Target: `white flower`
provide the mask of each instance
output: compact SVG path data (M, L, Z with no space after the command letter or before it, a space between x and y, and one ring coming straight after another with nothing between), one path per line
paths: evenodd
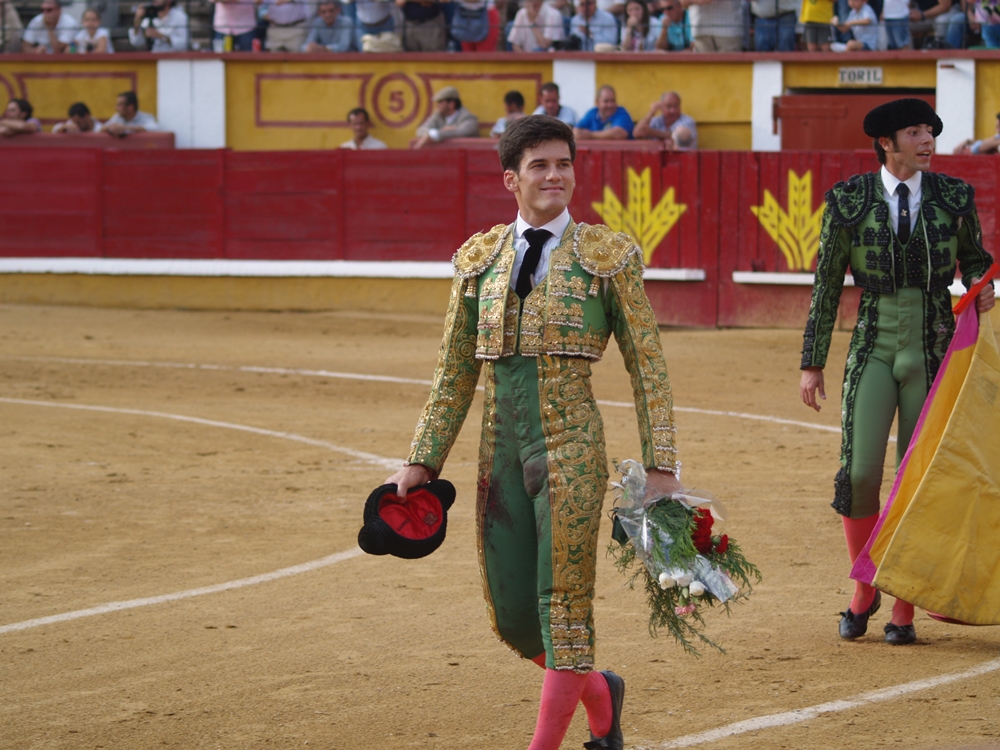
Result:
M693 581L693 577L690 573L684 572L677 574L675 573L674 578L678 586L683 587L687 587Z
M700 596L704 594L706 590L704 584L696 580L691 582L689 589L691 596Z
M658 580L661 589L666 590L672 588L676 583L674 579L666 572L664 572L659 575Z

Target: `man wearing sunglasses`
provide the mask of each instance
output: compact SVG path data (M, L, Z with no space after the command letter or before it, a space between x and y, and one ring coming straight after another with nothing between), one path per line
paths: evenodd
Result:
M665 51L682 51L690 49L692 44L691 31L686 12L679 0L659 0L659 8L661 12L659 16L654 15L651 19L651 25L658 23L660 28L655 49Z
M80 29L79 23L71 15L62 13L60 6L55 0L45 0L41 6L41 13L30 21L22 39L24 52L43 54L62 53L67 52L76 34Z

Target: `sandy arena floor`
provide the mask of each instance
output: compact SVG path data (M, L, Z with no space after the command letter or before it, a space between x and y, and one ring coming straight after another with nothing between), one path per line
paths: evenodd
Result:
M324 748L330 750L409 748L524 750L534 724L542 670L511 655L491 636L482 601L472 529L478 402L444 472L460 489L443 549L421 562L364 556L355 548L364 497L405 457L427 385L436 357L440 319L367 314L210 313L0 306L0 748ZM947 626L918 613L916 646L892 649L880 639L891 601L873 620L869 635L851 644L837 638L837 612L849 604L848 566L838 518L828 506L837 465L839 380L848 335L835 336L829 399L818 416L798 402L798 331L663 331L675 393L685 484L710 489L729 506L730 530L765 574L765 581L732 618L711 617L711 632L729 651L692 659L668 638L649 639L642 596L625 588L607 558L599 560L598 664L619 671L627 681L624 723L628 748L1000 748L1000 629ZM639 455L631 409L603 407L612 458ZM616 349L595 369L598 398L622 402L631 395ZM581 709L563 746L577 749L588 736Z

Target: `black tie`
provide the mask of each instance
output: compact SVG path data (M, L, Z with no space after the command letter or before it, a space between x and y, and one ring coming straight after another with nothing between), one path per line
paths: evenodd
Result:
M528 241L528 248L523 258L516 284L515 290L520 299L525 299L532 289L531 276L535 271L541 256L542 248L545 243L553 234L543 229L526 229L523 234L524 238Z
M908 202L909 190L905 183L900 183L897 187L896 192L898 199L898 228L897 235L901 243L905 245L908 241L911 231L911 224L909 206Z

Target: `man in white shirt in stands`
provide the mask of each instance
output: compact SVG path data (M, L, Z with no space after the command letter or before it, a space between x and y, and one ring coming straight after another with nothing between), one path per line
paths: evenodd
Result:
M103 132L116 137L124 137L132 133L160 131L155 116L138 110L138 101L135 92L128 91L118 95L116 103L116 114L105 123Z
M41 13L30 21L22 36L22 51L39 54L66 53L76 34L80 29L79 23L71 15L62 13L60 5L55 0L45 0L41 6Z
M130 44L135 47L148 49L155 53L163 53L187 51L189 46L189 20L187 14L179 7L175 6L173 0L153 0L151 5L142 4L137 7L132 28L128 30Z
M387 149L387 144L369 135L368 131L372 125L367 110L363 108L355 108L348 113L348 121L353 132L353 138L342 144L341 148L356 150L378 150Z
M70 106L68 113L68 120L55 125L52 130L53 133L99 133L103 128L103 124L99 121L93 118L89 109L85 103L81 102L77 102Z
M548 115L558 119L572 127L576 125L577 117L576 112L570 107L561 105L559 87L555 82L547 82L540 89L539 105L531 114L536 115Z

